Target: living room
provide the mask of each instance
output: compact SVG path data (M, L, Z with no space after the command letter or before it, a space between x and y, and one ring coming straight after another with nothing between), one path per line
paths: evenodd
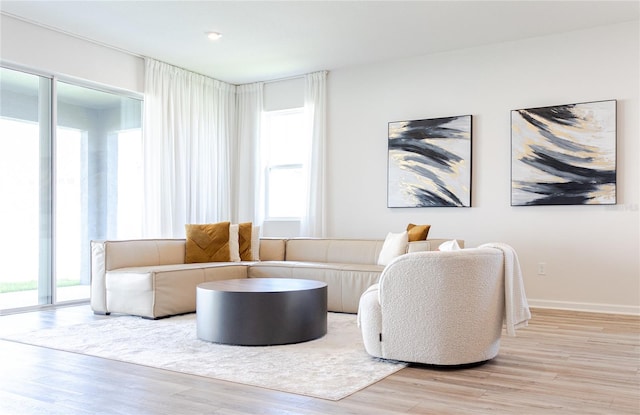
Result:
M410 222L431 223L433 237L457 237L472 246L496 240L512 244L520 254L528 296L532 305L551 307L640 314L640 291L638 253L638 158L637 130L635 21L467 49L337 69L328 74L327 136L326 219L327 237L383 237L390 231L401 231ZM510 206L510 111L522 108L604 100L617 99L617 201L616 205L584 206L514 207ZM392 121L473 114L472 209L387 209L387 124ZM143 59L3 15L3 59L140 93L144 90ZM279 108L302 99L302 83L299 78L266 84L264 103ZM283 232L267 225L265 236L289 236L298 229L285 227ZM81 56L93 56L91 66L75 58L81 50ZM540 262L546 264L544 276L538 274Z
M468 248L496 240L512 245L519 254L528 300L532 307L640 316L640 202L639 96L639 23L636 3L635 13L620 21L596 22L591 25L427 54L398 56L381 61L328 68L327 85L326 224L326 236L346 238L383 238L390 231L403 231L408 223L430 223L432 237L462 238ZM511 110L596 101L617 100L616 204L596 206L511 206ZM431 118L471 114L473 118L471 208L387 208L388 122ZM141 94L144 90L144 61L142 57L2 14L2 61L65 75ZM286 108L302 100L303 78L293 76L279 81L266 79L264 103L274 109ZM265 236L297 236L297 224L263 223ZM585 22L595 13L588 7L606 7L607 2L583 3Z

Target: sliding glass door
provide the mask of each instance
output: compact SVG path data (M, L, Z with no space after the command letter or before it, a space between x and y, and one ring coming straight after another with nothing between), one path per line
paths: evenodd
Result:
M0 273L0 311L10 309L88 299L90 278L90 240L141 237L142 188L141 147L141 100L135 98L7 69L1 67L0 146L0 191L9 203L0 203L0 263L7 272Z

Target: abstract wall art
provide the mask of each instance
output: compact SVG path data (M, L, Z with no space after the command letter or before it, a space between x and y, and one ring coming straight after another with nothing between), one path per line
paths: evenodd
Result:
M410 207L471 207L471 115L430 119L390 122L388 126L388 208Z
M511 206L616 204L616 100L601 101L515 110L511 112L512 162L511 171Z

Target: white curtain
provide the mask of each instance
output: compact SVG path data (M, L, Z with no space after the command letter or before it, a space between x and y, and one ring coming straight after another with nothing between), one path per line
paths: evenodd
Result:
M150 59L145 59L145 89L143 142L145 195L144 237L184 238L184 225L190 223L208 223L229 219L231 213L230 140L235 134L235 86Z
M326 237L325 188L326 110L326 85L327 71L322 71L305 75L304 105L306 133L310 139L310 147L308 163L308 170L306 176L306 212L301 219L300 228L300 236L319 237Z
M237 86L237 142L234 148L237 153L235 159L237 163L234 169L235 173L233 185L236 203L232 220L236 222L252 222L256 225L262 226L264 219L264 203L265 197L261 177L260 134L263 105L263 82Z

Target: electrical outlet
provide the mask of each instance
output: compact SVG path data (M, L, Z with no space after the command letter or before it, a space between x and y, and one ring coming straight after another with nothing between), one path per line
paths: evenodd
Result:
M546 263L542 262L538 263L538 275L546 275Z

